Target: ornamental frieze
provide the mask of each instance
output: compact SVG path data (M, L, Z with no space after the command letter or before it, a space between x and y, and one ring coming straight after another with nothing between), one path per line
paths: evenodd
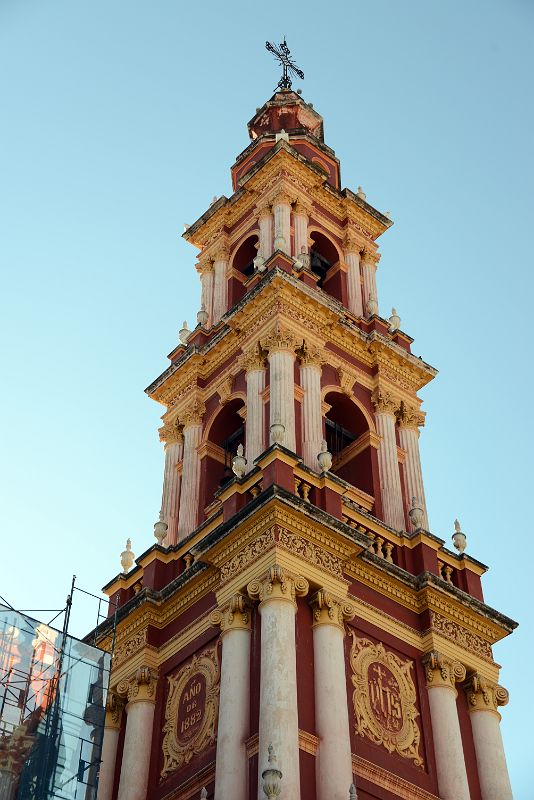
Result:
M175 674L168 677L168 696L165 708L165 720L163 730L163 765L160 775L161 779L190 762L193 756L200 753L215 742L216 736L219 696L219 665L216 647L203 651L200 655L196 655Z
M468 631L464 627L453 621L435 612L431 612L431 629L473 654L487 661L493 662L492 648L489 642L476 634Z
M353 699L356 733L383 747L390 753L395 752L419 766L423 766L423 760L419 752L420 738L420 729L417 720L419 713L416 707L416 690L412 675L413 661L403 660L380 644L364 638L359 638L351 631L352 644L350 655L350 663L354 688Z

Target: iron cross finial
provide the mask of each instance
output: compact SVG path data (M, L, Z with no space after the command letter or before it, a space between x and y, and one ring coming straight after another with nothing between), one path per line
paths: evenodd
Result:
M267 41L266 44L266 49L276 57L283 68L283 74L276 88L279 89L291 89L292 85L292 80L290 75L294 75L301 79L304 79L304 72L298 68L295 62L290 56L290 52L284 36L283 41L277 46Z

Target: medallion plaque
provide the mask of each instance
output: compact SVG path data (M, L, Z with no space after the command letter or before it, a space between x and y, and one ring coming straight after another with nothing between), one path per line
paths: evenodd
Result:
M416 708L416 691L412 675L412 661L401 659L382 645L363 638L358 638L352 630L351 635L352 641L350 660L354 688L353 699L356 733L368 738L376 744L381 745L389 752L396 752L400 755L411 760L418 766L423 766L423 760L419 752L420 732L417 720L419 714Z
M168 677L168 696L166 704L162 746L164 759L161 775L162 779L191 760L193 756L215 742L219 693L219 666L215 647L196 655L175 674Z

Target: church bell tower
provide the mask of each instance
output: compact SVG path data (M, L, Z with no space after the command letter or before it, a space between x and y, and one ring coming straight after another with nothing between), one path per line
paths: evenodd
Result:
M393 225L388 215L369 205L363 192L341 188L339 159L325 142L322 116L294 90L283 86L258 110L248 124L250 143L231 167L232 194L218 198L183 235L196 250L202 297L195 328L183 327L167 368L145 391L164 408L159 435L165 450L162 508L155 530L156 542L135 559L129 543L122 556L122 572L104 587L110 598L110 619L96 631L101 644L111 646L113 609L117 603L117 623L98 800L261 800L278 797L282 800L512 800L497 712L508 700L491 647L512 631L516 623L484 604L481 577L487 568L466 552L466 537L457 522L450 543L429 530L418 435L425 419L419 393L437 372L416 354L395 310L388 318L380 306L375 277L380 258L377 241Z

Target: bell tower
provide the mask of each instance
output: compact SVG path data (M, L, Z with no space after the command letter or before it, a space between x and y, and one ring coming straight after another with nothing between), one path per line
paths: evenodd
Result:
M393 222L368 203L364 192L341 188L339 159L325 142L322 116L298 93L284 86L248 122L250 142L231 167L232 194L217 199L183 235L196 250L202 297L194 329L184 324L167 368L145 391L164 408L159 433L165 452L161 516L155 527L156 542L135 560L129 546L122 556L122 571L104 589L119 609L98 800L168 800L204 797L217 800L350 800L413 800L512 800L497 712L508 700L491 647L514 629L516 623L484 603L480 578L487 568L466 552L466 536L456 523L452 548L429 528L419 448L419 432L425 421L419 393L437 372L412 351L413 339L402 330L395 309L388 318L380 307L375 278L380 259L377 242ZM97 630L100 643L111 643L111 619Z

